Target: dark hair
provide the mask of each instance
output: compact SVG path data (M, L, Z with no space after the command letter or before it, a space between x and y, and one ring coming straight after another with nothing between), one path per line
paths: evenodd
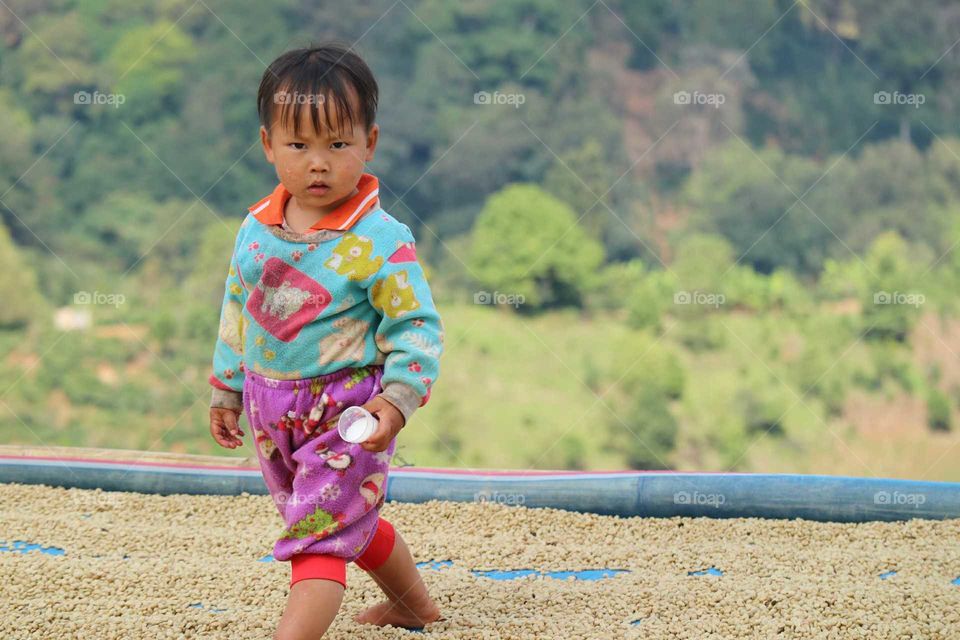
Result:
M326 128L330 125L330 102L332 101L340 125L344 125L344 118L352 127L358 120L369 130L374 124L378 102L378 86L372 72L362 58L345 45L337 42L327 42L319 45L288 51L274 60L263 74L258 92L258 111L260 122L269 132L274 121L275 107L280 106L279 121L285 124L292 108L294 135L300 134L300 119L304 106L312 107L314 102L322 103ZM321 130L318 109L309 108L314 129L318 134ZM350 100L350 86L356 92L359 114ZM289 96L286 100L277 98L278 94Z

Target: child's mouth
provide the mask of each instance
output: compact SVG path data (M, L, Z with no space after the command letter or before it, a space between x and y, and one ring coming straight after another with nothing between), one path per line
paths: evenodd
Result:
M316 185L311 185L307 187L307 192L313 195L322 195L326 193L330 190L330 186L323 184Z

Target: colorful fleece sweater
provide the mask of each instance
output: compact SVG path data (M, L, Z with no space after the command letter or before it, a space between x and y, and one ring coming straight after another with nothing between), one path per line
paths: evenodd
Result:
M400 410L406 420L429 399L430 391L439 374L439 359L443 349L443 326L415 250L415 240L409 228L376 205L346 231L325 229L300 233L258 220L253 210L244 220L237 235L226 282L210 383L214 386L211 405L242 410L243 381L247 369L274 379L301 379L331 373L342 368L383 364L382 396Z

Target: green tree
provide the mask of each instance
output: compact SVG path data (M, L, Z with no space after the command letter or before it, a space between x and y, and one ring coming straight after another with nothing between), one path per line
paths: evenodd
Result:
M613 168L609 165L606 153L598 140L591 138L578 148L561 155L548 170L544 179L544 188L571 207L580 219L582 224L595 239L603 240L612 216L608 209L613 203L612 195L608 192L619 177Z
M737 404L743 416L743 420L747 433L752 435L769 434L777 436L783 435L784 429L782 422L786 411L791 403L782 391L782 384L777 380L768 380L756 385L751 385L740 389L737 394Z
M663 57L669 57L664 47L675 40L679 27L679 15L681 11L669 0L628 1L621 2L618 9L623 17L623 21L636 37L630 41L631 53L627 63L631 68L645 70L657 67Z
M35 275L13 243L6 227L0 223L0 296L9 303L0 306L0 327L8 328L23 327L31 322L34 318L47 312L47 306L40 296Z
M949 24L950 8L947 2L903 3L880 0L864 0L857 3L857 17L860 29L859 46L867 63L880 76L876 90L909 94L926 93L931 100L942 84L948 66L954 64L945 54L954 43L955 34ZM895 104L891 103L877 105L876 111L897 123L900 139L905 142L910 140L911 121L920 121L921 116L916 108L908 104Z
M506 80L522 77L527 84L556 89L577 81L579 66L591 37L588 22L578 20L584 11L579 7L549 0L513 0L509 2L479 2L451 3L440 0L424 0L416 9L418 14L430 17L431 30L441 38L448 48L445 57L452 58L451 49L462 61L458 75L465 77L475 74L483 88L494 87ZM411 29L421 31L415 20ZM429 72L433 67L427 66L422 69Z
M178 290L197 267L192 258L198 256L201 244L206 237L207 228L215 228L214 232L233 240L235 236L230 236L234 229L234 224L198 201L189 201L173 198L156 207L154 219L147 225L146 233L136 248L138 266L143 284L150 289L163 290ZM220 258L226 265L232 252L232 244ZM222 267L220 276L225 277L226 271Z
M609 450L621 452L624 456L626 464L632 469L643 470L667 469L672 467L671 458L677 442L678 424L670 411L667 399L654 388L648 386L638 391L626 406L625 411L618 416L611 416L607 424L607 439L604 446Z
M733 266L735 257L733 248L727 240L720 236L711 234L693 233L682 238L678 244L675 258L671 266L671 271L676 274L678 280L677 285L683 288L716 291L722 288L725 272Z
M603 248L578 226L573 211L565 204L536 186L527 184L512 184L491 196L476 221L473 231L469 263L481 286L493 288L499 293L523 295L526 303L519 308L535 309L565 305L581 306L585 291L593 284L596 271L603 259Z
M944 242L954 218L956 187L950 180L955 168L942 160L943 150L938 148L936 158L920 152L909 142L892 140L867 146L847 170L832 171L826 179L829 183L823 195L829 194L846 219L840 226L834 225L834 230L854 252L862 253L878 235L885 231L895 231L905 240L945 251L948 247Z
M871 245L864 260L868 273L868 289L862 303L864 324L868 337L876 339L891 339L902 343L917 320L920 308L926 301L927 292L918 286L923 264L929 262L916 247L912 247L893 231L879 235Z
M628 306L634 295L634 291L641 283L646 275L646 268L640 259L635 259L625 262L614 262L603 266L596 279L596 284L588 293L587 297L589 306L600 312L609 312L618 310Z
M46 98L57 98L60 111L70 111L73 104L73 92L80 87L89 87L97 82L97 71L88 33L78 13L72 11L62 14L50 13L41 17L35 25L33 36L26 39L18 53L19 62L23 65L24 91L41 95Z
M927 422L930 429L936 431L949 431L952 427L952 414L949 400L945 393L936 388L932 388L927 397Z
M0 220L7 225L9 231L16 242L25 245L42 246L42 242L53 245L61 220L62 209L57 193L57 179L47 163L39 161L40 152L35 152L36 137L44 134L31 119L30 112L19 104L16 94L7 89L0 88L0 129L5 132L3 143L0 147L0 194ZM58 131L57 136L70 129L68 124Z
M727 303L726 297L727 281L735 260L733 247L725 238L714 234L694 233L681 239L677 247L675 259L670 266L670 272L673 276L673 289L669 301L671 313L686 320L697 318L725 307Z
M139 120L159 116L176 107L175 98L182 93L187 64L197 53L192 39L176 24L165 21L158 21L153 24L131 28L118 40L109 54L109 66L113 82L113 91L124 96L123 112L126 116Z
M686 197L695 210L694 225L699 230L720 234L727 238L743 261L762 273L769 273L781 266L802 274L818 273L822 263L836 244L837 235L842 236L841 222L829 213L836 209L822 208L805 196L803 203L796 200L810 189L822 175L822 169L811 160L788 156L773 148L754 150L745 148L741 141L734 141L713 149L703 163L691 177L686 187Z
M626 305L628 313L627 321L630 326L637 329L651 329L658 332L662 329L662 317L671 300L670 280L665 271L651 271L641 277L634 287L625 289L628 294ZM621 289L621 296L625 290Z
M657 340L648 333L632 332L616 343L615 355L607 365L604 385L616 383L611 391L615 402L627 402L633 397L647 389L655 389L657 393L670 400L679 399L683 393L685 382L684 369L677 355L661 341Z
M112 261L115 268L124 269L133 265L139 260L142 251L158 238L156 236L161 205L142 193L133 193L122 191L113 191L103 200L90 206L86 212L74 222L80 235L96 241L87 250L97 253L100 260ZM168 221L168 226L174 223L174 219L164 216Z

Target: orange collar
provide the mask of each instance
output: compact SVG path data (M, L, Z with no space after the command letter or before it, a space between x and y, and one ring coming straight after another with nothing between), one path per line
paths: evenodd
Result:
M347 201L312 225L311 230L347 230L367 212L379 204L379 187L378 180L374 175L363 173L357 184L359 192ZM281 225L284 218L283 214L285 206L292 194L280 182L272 193L248 208L257 220L266 225Z

